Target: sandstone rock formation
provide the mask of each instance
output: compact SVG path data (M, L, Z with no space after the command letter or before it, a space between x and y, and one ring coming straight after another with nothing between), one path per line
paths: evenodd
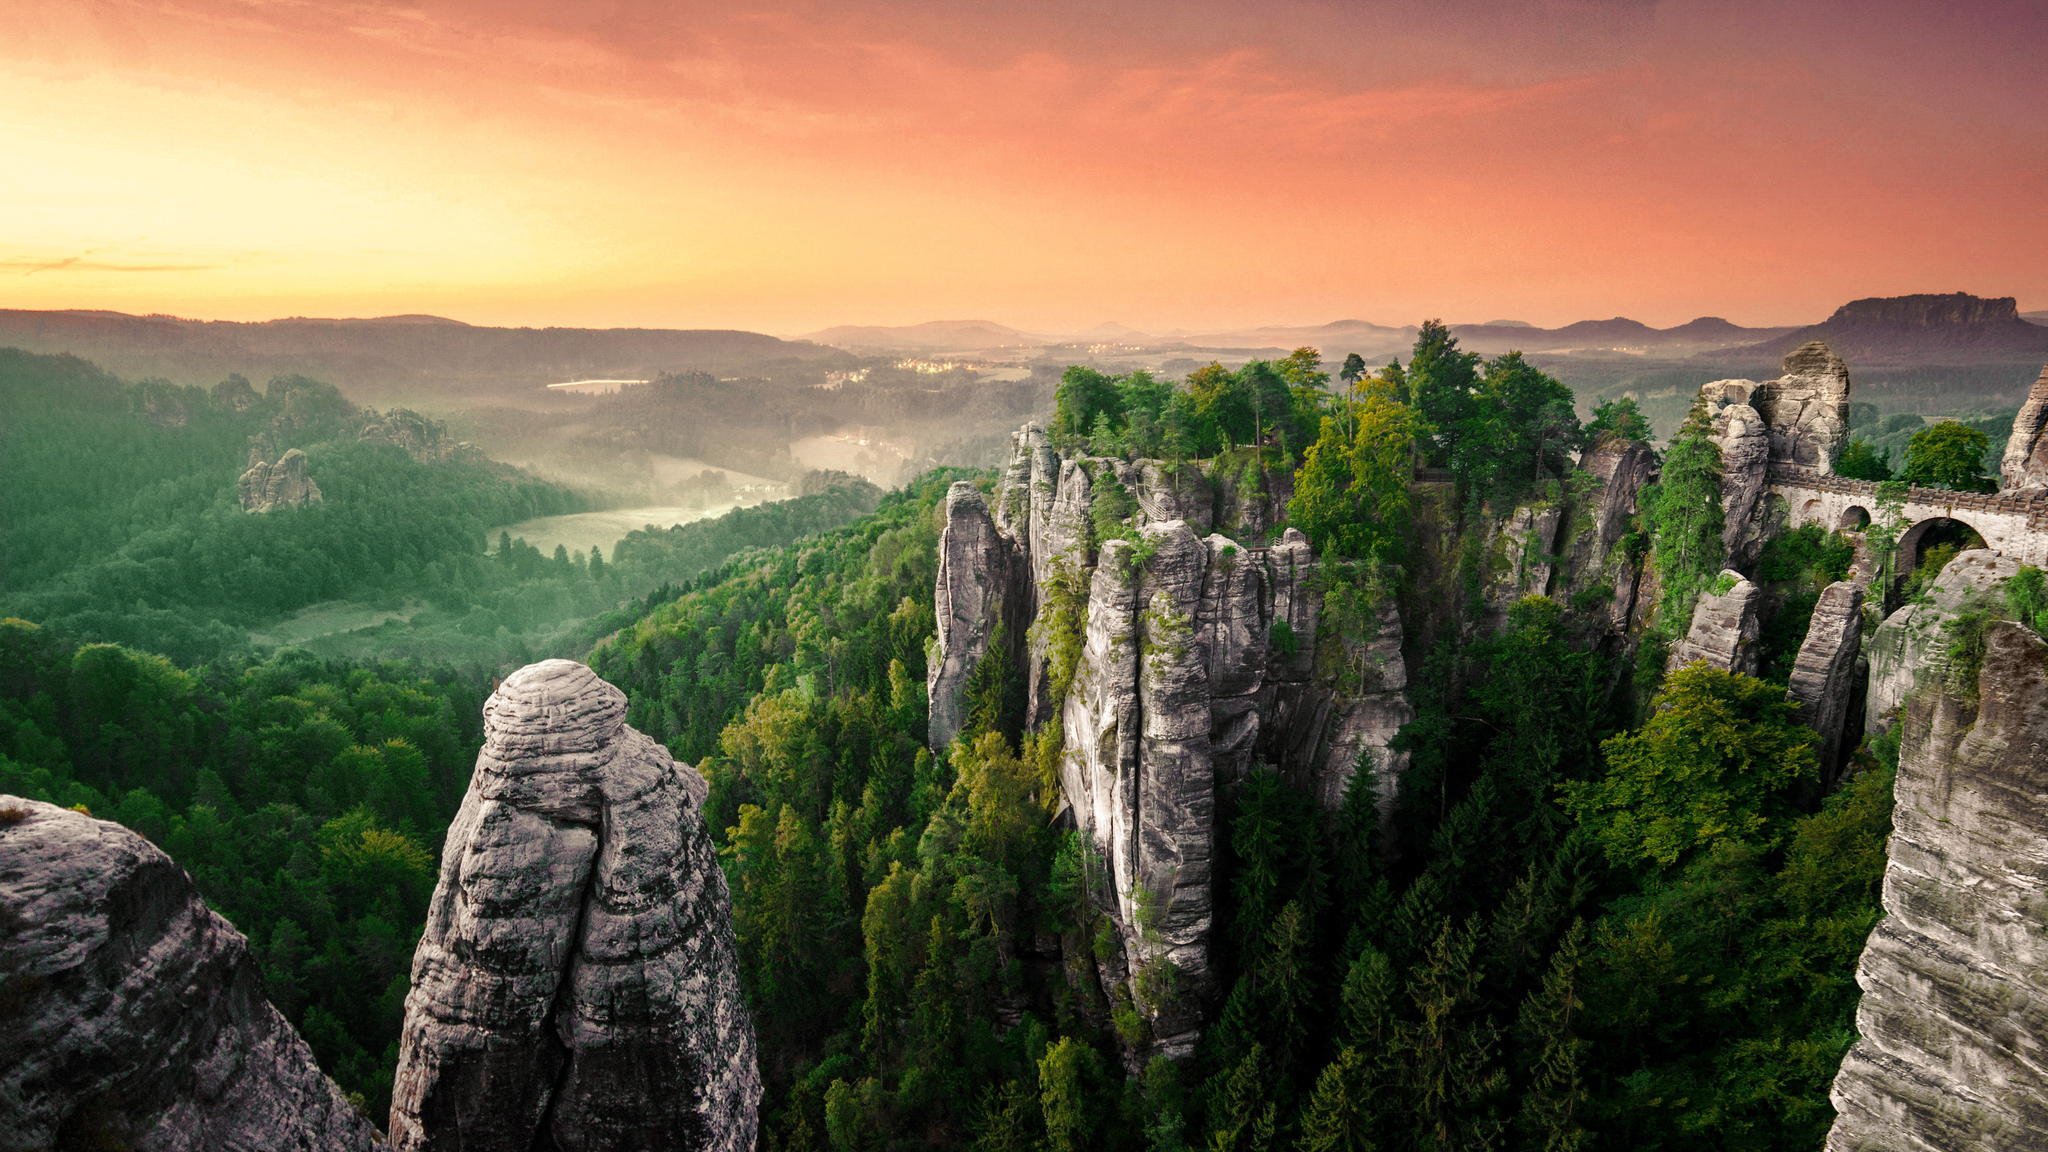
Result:
M1989 549L1976 549L1957 554L1928 588L1923 600L1898 608L1874 631L1867 646L1869 675L1866 703L1866 727L1873 732L1890 728L1892 716L1922 680L1939 681L1947 666L1946 623L1972 603L1991 600L2001 583L2018 572L2017 562Z
M967 682L987 654L994 639L1006 620L1017 616L1011 609L1018 592L1012 546L999 532L982 495L971 482L959 481L950 487L944 507L945 525L941 533L936 601L938 659L931 661L928 672L929 738L933 748L942 752L959 732L965 720Z
M2048 431L2048 366L2044 366L2016 416L2001 462L2001 488L2008 490L2036 490L2048 488L2048 435L2043 434Z
M1770 429L1772 460L1828 472L1848 437L1848 409L1851 384L1846 365L1823 341L1810 341L1793 350L1783 359L1781 376L1758 387L1750 400Z
M1611 627L1615 632L1625 631L1634 608L1640 565L1631 557L1617 554L1617 548L1631 531L1641 488L1650 481L1656 464L1655 452L1646 443L1610 436L1584 450L1578 465L1592 480L1593 486L1574 511L1563 545L1565 572L1560 589L1569 600L1600 586L1611 591Z
M1509 609L1524 596L1547 594L1550 585L1564 509L1560 503L1545 500L1518 505L1497 528L1489 550L1488 579L1483 593L1494 621L1504 620Z
M1723 571L1716 583L1727 586L1725 592L1703 591L1697 601L1687 635L1673 646L1666 667L1672 671L1698 661L1734 673L1753 675L1758 669L1760 633L1760 592L1754 584L1734 571Z
M1808 631L1797 654L1788 685L1788 698L1796 705L1800 718L1820 735L1818 754L1824 780L1833 781L1841 763L1845 732L1855 700L1862 621L1863 589L1853 581L1838 581L1824 589L1811 614Z
M2019 624L1997 623L1988 631L1975 708L1951 685L1936 685L1912 698L1904 723L1881 920L1866 944L1856 975L1864 993L1857 1012L1858 1039L1843 1063L1830 1094L1838 1115L1827 1142L1828 1151L2017 1152L2048 1147L2048 924L2041 912L2048 895L2048 738L2048 645Z
M1750 381L1730 380L1705 384L1700 392L1722 460L1723 546L1729 568L1749 568L1759 556L1766 534L1761 522L1773 435L1759 412L1749 403L1756 386Z
M742 999L725 882L699 812L705 784L657 743L624 724L625 697L581 664L551 659L522 669L504 681L485 706L485 741L467 794L447 837L439 880L412 972L389 1126L398 1149L750 1149L761 1091L752 1028Z
M395 408L379 415L373 413L357 435L360 441L371 443L387 443L402 448L414 459L423 462L447 460L457 455L465 446L449 436L445 425L409 409Z
M182 869L147 841L120 826L40 802L0 796L0 1037L0 1149L123 1148L146 1152L323 1152L379 1147L374 1128L317 1066L309 1049L264 997L261 972L243 937L205 905Z
M296 448L285 452L273 463L253 455L248 468L240 477L238 484L240 502L246 512L265 513L288 507L298 507L322 502L322 494L316 482L307 474L306 457Z

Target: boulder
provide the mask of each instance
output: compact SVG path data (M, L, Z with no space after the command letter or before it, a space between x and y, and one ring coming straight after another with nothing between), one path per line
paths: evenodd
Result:
M1020 591L1010 541L999 532L980 491L968 480L952 484L944 506L945 525L940 536L935 607L937 622L936 654L928 669L929 735L931 747L943 755L965 723L966 689L975 669L989 654L1008 607ZM1012 645L1019 637L1005 635Z
M1696 602L1687 634L1671 649L1666 670L1675 670L1698 661L1734 673L1752 675L1758 670L1761 595L1756 585L1732 570L1724 570L1716 581L1725 591L1704 590Z
M2006 490L2048 490L2048 435L2043 434L2048 431L2048 367L2044 367L2018 412L2001 461L2001 487Z
M1848 436L1848 409L1851 384L1846 364L1823 342L1814 340L1797 347L1784 358L1781 377L1758 386L1750 402L1770 428L1770 458L1775 461L1829 472Z
M1895 714L1919 682L1938 681L1947 669L1946 623L1971 604L1994 601L2001 583L2017 573L2019 563L1987 548L1958 553L1944 568L1920 600L1897 609L1874 631L1868 644L1868 684L1865 710L1867 731L1888 730Z
M1991 625L1972 703L1952 685L1935 685L1913 697L1904 717L1881 920L1869 938L1858 965L1857 1039L1839 1069L1830 1093L1837 1115L1825 1147L1831 1152L1873 1150L2020 1152L2048 1147L2048 924L2048 808L2048 644L2017 623Z
M316 482L308 475L306 456L297 449L289 449L272 463L255 456L238 481L239 500L244 510L251 513L268 513L281 508L298 507L322 502L322 494Z
M1794 703L1800 719L1820 734L1818 754L1824 780L1833 781L1841 762L1845 732L1855 699L1862 620L1863 589L1856 583L1844 580L1829 585L1820 596L1811 615L1808 630L1795 659L1788 685L1788 698Z
M324 1152L382 1147L373 1126L320 1070L306 1044L264 997L262 974L243 937L205 904L182 869L142 837L117 825L45 803L0 796L0 1037L1 1149L120 1148L146 1152Z
M391 1144L398 1149L558 1150L655 1148L741 1152L753 1146L761 1090L753 1032L741 988L726 883L700 813L705 782L657 743L624 724L625 696L578 662L550 660L521 669L503 682L484 707L484 745L462 806L447 835L440 876L412 969L390 1117Z

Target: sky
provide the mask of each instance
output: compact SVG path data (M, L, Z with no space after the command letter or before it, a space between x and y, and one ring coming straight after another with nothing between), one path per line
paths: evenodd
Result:
M983 318L1053 333L1114 320L1153 331L1338 320L1560 323L1623 314L1664 326L1710 313L1748 324L1811 323L1852 297L1961 289L2048 309L2048 6L2040 3L1544 0L1525 2L1320 0L832 4L631 0L0 0L0 307L109 309L228 319L428 313L488 324L747 328L791 335L834 324Z

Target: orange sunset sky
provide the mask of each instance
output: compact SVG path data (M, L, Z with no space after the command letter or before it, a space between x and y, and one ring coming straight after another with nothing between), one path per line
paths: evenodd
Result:
M1150 329L1312 321L1517 318L1545 324L1622 313L1663 325L1710 313L1751 324L1808 322L1853 296L1964 289L2048 309L2048 4L1861 2L1248 3L806 4L431 0L403 4L262 0L0 0L0 307L100 308L221 318L433 312L479 323L744 327L789 334L824 326L979 316L1038 330L1071 330L1112 319Z

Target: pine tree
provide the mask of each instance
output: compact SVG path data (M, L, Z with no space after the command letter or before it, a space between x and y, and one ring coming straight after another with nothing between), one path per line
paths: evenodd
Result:
M1516 1125L1527 1147L1545 1152L1579 1152L1588 1140L1580 1119L1589 1094L1582 1073L1586 1043L1576 1032L1582 1003L1578 988L1578 972L1587 931L1581 920L1566 933L1552 957L1540 989L1524 1003L1517 1029L1525 1049L1534 1054L1533 1075L1522 1100Z
M1364 1059L1356 1049L1346 1046L1321 1072L1301 1119L1301 1132L1296 1145L1299 1152L1371 1152L1375 1145L1370 1136L1362 1089Z
M1424 1152L1467 1152L1494 1147L1501 1127L1494 1113L1497 1100L1507 1087L1505 1074L1497 1065L1498 1028L1477 1008L1479 976L1474 960L1476 934L1470 924L1458 929L1447 920L1417 969L1409 975L1408 990L1417 1018L1406 1026L1401 1047L1407 1061L1414 1144Z
M605 574L605 562L601 546L593 545L590 554L588 565L589 576L594 580L602 579Z

